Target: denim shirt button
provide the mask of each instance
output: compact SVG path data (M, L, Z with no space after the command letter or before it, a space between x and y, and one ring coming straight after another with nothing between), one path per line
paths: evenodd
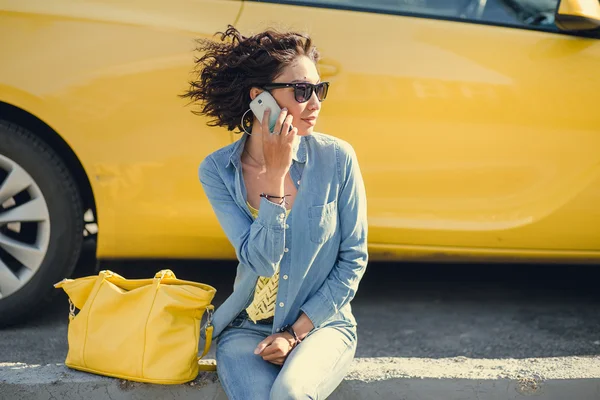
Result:
M282 302L280 302L279 305L280 307L284 307L284 303Z
M289 229L289 225L287 223L285 226L286 229Z
M290 249L286 248L284 250L285 253L289 252L289 250Z
M286 280L288 279L288 275L283 275L283 279Z

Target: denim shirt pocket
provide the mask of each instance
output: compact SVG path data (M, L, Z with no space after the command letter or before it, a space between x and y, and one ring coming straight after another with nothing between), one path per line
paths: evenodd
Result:
M333 201L324 205L312 206L309 209L309 224L310 238L312 242L319 244L325 243L335 232L337 221L337 200L333 200Z

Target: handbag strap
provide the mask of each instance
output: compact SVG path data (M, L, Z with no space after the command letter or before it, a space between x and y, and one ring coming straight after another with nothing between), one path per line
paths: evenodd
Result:
M202 355L197 359L200 360L206 356L210 349L210 348L212 341L213 326L208 326L206 329L206 335L205 346Z
M214 308L212 304L206 307L207 314L206 333L205 335L206 337L204 349L202 355L197 359L200 371L216 371L216 361L212 360L206 361L201 361L207 354L209 352L212 341L213 332L214 328L212 325L212 315Z

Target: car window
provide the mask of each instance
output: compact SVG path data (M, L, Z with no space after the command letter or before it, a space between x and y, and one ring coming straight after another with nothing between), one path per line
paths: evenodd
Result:
M514 25L522 25L532 27L538 27L544 29L556 29L554 23L554 14L558 4L558 0L490 0L482 7L480 20L495 23ZM479 0L478 3L487 2Z
M273 1L279 3L309 5L374 12L397 14L411 14L415 15L473 21L485 23L520 26L541 29L556 30L554 23L554 13L559 0L304 0L302 1Z
M319 4L355 8L377 12L406 13L450 17L459 17L462 10L469 1L467 0L317 0L315 1L305 1L305 3L315 3Z

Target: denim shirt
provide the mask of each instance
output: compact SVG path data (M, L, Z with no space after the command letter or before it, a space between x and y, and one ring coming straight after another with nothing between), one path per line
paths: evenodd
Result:
M296 137L293 149L293 160L290 170L291 177L298 190L291 211L286 217L286 207L261 198L258 217L254 219L246 203L247 199L241 164L241 155L248 135L244 133L241 139L212 153L203 160L199 169L200 181L221 226L234 248L239 261L233 292L215 312L212 320L214 339L251 303L259 276L272 277L279 265L280 275L272 333L279 332L285 325L294 323L304 311L316 328L335 325L355 330L356 322L352 314L350 303L355 295L368 262L367 239L367 203L364 185L354 149L348 142L325 134L313 133L312 135ZM205 339L205 328L201 335Z

